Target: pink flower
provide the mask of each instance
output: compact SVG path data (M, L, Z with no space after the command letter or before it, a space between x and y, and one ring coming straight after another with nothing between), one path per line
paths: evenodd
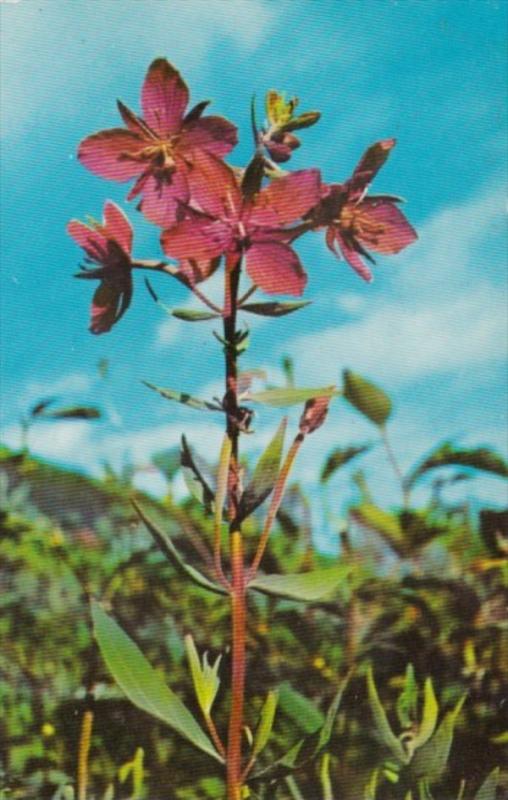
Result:
M162 248L166 254L180 260L192 258L198 262L213 259L225 253L229 269L244 255L247 273L255 284L269 294L302 295L307 277L296 254L284 240L288 238L287 225L299 219L318 203L320 196L320 175L318 170L305 170L274 180L248 201L243 196L233 170L213 156L202 152L194 158L194 169L189 172L189 182L193 201L199 205L199 209L187 208L188 218L163 232L161 239Z
M131 225L121 209L109 200L104 207L104 216L102 224L94 221L90 226L76 220L71 220L67 227L67 232L86 253L86 262L97 264L97 268L84 268L76 277L91 279L99 279L101 282L94 295L91 307L91 318L90 331L95 334L106 333L119 320L129 306L132 298L131 255L133 233Z
M137 179L127 199L142 195L140 209L149 220L160 226L167 226L182 218L181 205L190 199L187 174L195 152L205 151L219 157L226 155L237 142L236 127L220 116L201 117L208 102L201 102L185 115L189 99L188 88L178 72L166 59L158 58L150 65L142 88L141 99L143 118L137 116L119 101L118 108L127 128L114 128L93 134L82 141L78 150L78 157L87 168L101 177L121 182Z
M387 139L374 144L364 154L350 179L345 184L335 184L325 188L326 194L311 216L317 227L326 227L326 242L330 250L338 256L337 245L344 258L364 280L371 281L373 277L371 271L362 258L375 263L368 250L384 254L396 254L417 239L416 232L396 205L401 199L388 195L366 196L368 186L388 157L391 150L395 145L395 139Z

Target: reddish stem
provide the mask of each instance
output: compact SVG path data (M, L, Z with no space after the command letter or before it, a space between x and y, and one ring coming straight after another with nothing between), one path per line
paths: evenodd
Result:
M231 707L229 723L227 758L227 776L228 800L241 800L242 780L242 738L243 716L246 664L246 599L244 575L244 561L242 540L240 530L232 532L231 544L232 587L231 594L232 626L232 667L231 690Z

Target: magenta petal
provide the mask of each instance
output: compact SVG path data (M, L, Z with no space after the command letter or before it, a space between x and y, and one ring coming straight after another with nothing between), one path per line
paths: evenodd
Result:
M100 232L92 228L77 220L71 220L67 226L67 232L74 240L87 254L91 258L98 263L102 263L107 258L107 238Z
M297 171L285 177L273 179L269 186L263 189L256 195L249 217L249 223L265 227L282 225L293 222L301 217L319 202L321 196L320 185L320 172L316 169Z
M104 230L107 238L115 240L127 255L130 255L132 249L133 231L129 221L124 212L113 202L107 201L104 207Z
M349 182L350 198L353 199L363 193L387 159L391 150L396 145L396 140L392 138L377 142L367 149L363 155L353 173L352 177Z
M224 118L217 116L210 116L199 119L183 131L179 144L179 150L183 151L189 149L203 149L215 156L222 157L229 153L237 143L237 128Z
M307 277L295 252L287 245L275 242L256 242L246 252L246 269L249 276L255 284L268 294L283 294L295 296L301 296L307 282Z
M370 249L380 253L389 254L397 253L413 242L418 238L416 232L399 209L391 202L377 200L373 197L365 199L360 205L360 225L363 220L367 223L362 226L362 231L357 238Z
M185 169L176 169L169 179L159 179L151 175L146 176L139 188L142 195L142 200L140 206L142 212L148 220L161 227L168 227L174 224L180 218L182 203L186 204L189 200L189 190Z
M165 254L178 260L194 259L198 261L212 259L222 254L231 246L232 236L230 229L221 222L202 218L190 218L163 232L161 239L161 245Z
M336 239L340 247L340 249L344 258L347 262L365 281L370 282L374 279L371 271L368 267L362 260L358 252L346 242L342 236L337 231Z
M129 180L143 172L144 164L139 158L140 151L146 146L146 142L133 132L119 128L102 131L88 137L81 142L78 149L78 158L84 166L88 168L92 173L104 178L121 182Z
M223 218L226 214L230 218L240 217L242 202L240 190L233 170L219 159L203 150L195 150L192 156L192 163L187 174L193 204L195 203L206 213L218 218Z
M176 132L181 124L183 116L189 100L188 88L177 70L165 58L158 58L152 62L149 68L142 89L141 100L145 122L161 137L165 137Z

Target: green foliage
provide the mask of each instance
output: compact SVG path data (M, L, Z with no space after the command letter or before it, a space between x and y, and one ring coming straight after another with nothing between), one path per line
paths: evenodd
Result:
M144 385L156 392L166 399L178 402L194 409L200 410L221 411L222 409L216 404L196 398L186 393L166 388L159 387L147 381L142 381Z
M250 582L249 587L265 594L300 601L311 602L318 601L334 592L344 581L350 569L348 565L340 565L335 567L331 567L293 575L265 575L259 574Z
M251 480L247 485L242 495L238 515L239 521L251 515L255 509L265 501L272 491L279 472L284 442L287 421L283 419L274 436L262 454L258 461Z
M273 317L278 317L287 315L299 310L309 305L310 301L289 301L286 302L247 303L241 306L241 310L260 316Z
M257 402L274 407L286 407L303 403L314 398L321 397L333 397L339 394L334 386L329 386L315 389L307 388L298 388L292 387L273 389L255 393L250 395L249 400L253 402Z
M407 479L407 485L412 486L421 477L429 471L440 467L453 466L465 466L476 470L485 471L501 477L508 477L508 466L505 460L493 450L485 447L466 449L456 448L451 442L445 442L434 449L412 472Z
M364 378L356 373L346 369L343 373L343 390L344 398L357 410L377 426L383 427L391 414L392 408L391 400L385 392L373 383Z
M366 452L370 449L370 445L361 445L359 446L353 446L345 448L335 448L327 458L320 475L320 481L323 483L327 482L329 479L336 471L356 457Z

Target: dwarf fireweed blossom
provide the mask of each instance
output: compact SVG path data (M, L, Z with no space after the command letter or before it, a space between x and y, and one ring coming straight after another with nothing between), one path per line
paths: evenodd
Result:
M326 242L330 250L338 256L337 245L344 258L363 279L369 282L373 279L372 272L361 257L375 263L368 250L383 254L396 254L417 239L417 234L397 206L401 199L390 195L367 196L366 193L371 182L388 157L391 150L396 144L396 139L387 139L374 144L365 152L349 180L342 184L332 184L324 189L325 195L318 207L310 214L317 227L326 227Z
M91 318L90 331L95 334L106 333L119 320L129 306L132 298L131 255L133 234L131 225L121 209L109 200L104 207L103 223L92 221L89 226L77 220L71 220L67 227L68 233L86 253L85 262L98 265L96 268L83 267L76 277L90 279L99 279L101 282L94 295L91 307Z
M129 197L141 195L141 211L161 228L161 249L178 264L132 258L132 228L121 210L111 202L105 203L103 223L70 221L67 231L84 250L88 264L78 276L101 281L92 301L92 333L108 332L128 307L132 293L132 269L139 268L165 274L185 285L206 308L167 309L148 282L153 299L174 317L191 323L221 325L213 334L221 342L224 356L224 396L205 400L178 389L144 383L168 401L180 403L196 413L223 415L224 433L213 490L184 436L180 460L193 496L213 518L213 537L200 543L204 574L186 561L168 535L154 524L135 500L137 513L166 557L202 590L226 597L231 617L228 725L217 727L212 715L224 676L219 654L211 666L188 635L186 641L193 684L207 734L177 696L158 677L140 651L97 602L92 607L96 638L109 668L128 697L143 710L159 718L222 766L229 800L241 800L250 794L249 784L276 780L282 760L265 753L274 721L278 693L269 691L247 754L244 733L246 727L245 698L248 670L248 594L255 591L305 602L317 601L337 588L345 573L335 567L295 575L264 575L259 573L294 464L308 436L325 424L330 405L339 393L334 385L315 388L288 386L253 392L252 378L263 380L263 371L239 369L249 346L248 331L238 328L238 311L273 318L298 312L308 304L300 301L246 302L259 290L270 295L302 296L308 278L292 245L301 236L324 227L329 248L340 254L368 281L372 277L362 258L371 258L368 252L396 253L417 237L397 207L398 198L388 196L366 197L366 190L396 142L390 138L369 147L348 182L323 186L318 168L285 173L277 164L287 161L300 143L293 132L316 124L320 114L314 110L295 116L297 101L271 90L266 97L266 127L258 128L252 103L253 153L245 168L227 166L222 159L236 143L236 127L220 117L202 117L206 102L186 114L188 89L177 71L163 58L150 65L142 90L143 119L118 103L126 128L103 131L86 138L78 148L81 162L99 176L121 182L137 179ZM253 402L275 407L304 405L292 442L285 447L288 419L283 419L249 478L240 453L242 436L251 432ZM327 744L345 682L341 682L319 736L294 749L294 768L306 767ZM84 711L80 743L78 796L87 797L87 761L90 736L90 711ZM206 281L222 265L223 303L219 306L206 295ZM245 542L243 523L256 511L264 517L256 536ZM384 403L370 419L381 425L387 417ZM243 287L245 272L253 285Z
M187 180L187 174L195 153L205 151L220 157L228 154L237 142L236 126L219 116L201 116L209 102L201 102L185 114L189 99L189 90L179 73L166 59L160 58L153 61L148 70L141 92L142 119L118 100L118 107L126 128L115 128L98 132L84 139L78 148L78 159L94 174L107 179L123 182L136 178L134 186L128 196L129 200L141 195L140 209L151 222L164 227L178 220L182 202L188 202L190 195Z
M193 168L188 175L194 206L187 209L188 218L163 232L160 244L167 255L176 259L193 258L197 261L226 255L229 270L235 267L243 255L245 259L245 269L254 284L268 294L302 295L308 277L292 247L280 240L287 235L286 226L297 221L318 202L320 195L320 172L314 169L299 171L273 181L266 187L261 189L251 198L245 198L234 171L217 158L203 152L195 156Z

